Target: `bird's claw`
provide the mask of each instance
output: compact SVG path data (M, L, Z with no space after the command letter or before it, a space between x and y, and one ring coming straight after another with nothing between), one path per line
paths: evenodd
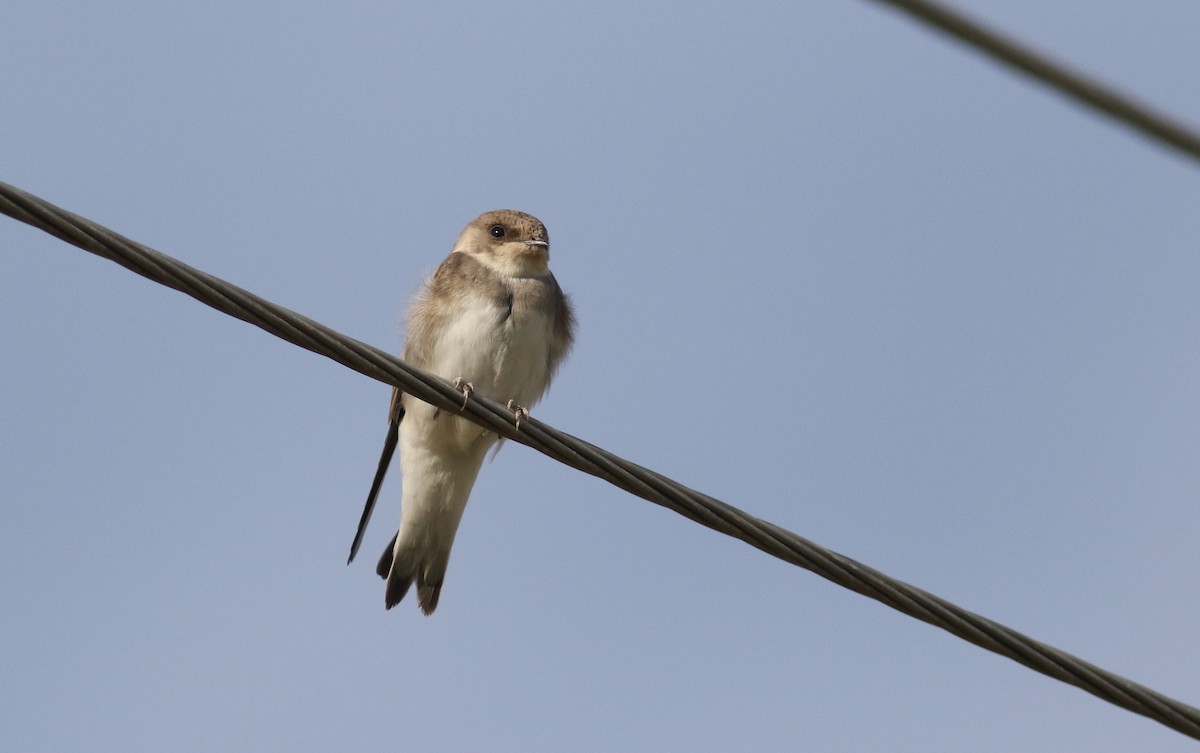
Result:
M474 391L473 385L459 377L454 380L453 384L454 388L463 394L464 398L460 411L465 409L470 398Z
M517 404L515 400L510 399L507 403L506 407L514 412L515 424L515 428L518 432L520 429L520 423L522 419L528 419L530 415L528 409Z

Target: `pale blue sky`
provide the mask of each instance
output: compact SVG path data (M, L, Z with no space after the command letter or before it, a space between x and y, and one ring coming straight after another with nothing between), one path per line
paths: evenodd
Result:
M476 213L506 206L537 214L551 230L554 271L579 310L579 341L537 417L969 608L1192 704L1200 703L1200 404L1199 400L1200 169L872 3L476 4L46 3L0 10L2 179L363 340L398 351L406 301ZM1063 751L1194 750L1194 741L975 647L514 445L485 467L465 515L437 615L425 619L410 600L387 613L373 563L399 517L399 474L389 480L359 562L343 564L383 437L389 389L16 222L0 217L0 425L0 749L8 751L588 751L879 750ZM959 7L1199 125L1196 3L975 2Z

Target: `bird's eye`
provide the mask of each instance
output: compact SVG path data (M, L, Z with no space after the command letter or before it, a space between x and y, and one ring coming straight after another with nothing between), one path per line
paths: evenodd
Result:
M492 237L497 238L501 238L505 237L506 233L504 226L500 225L493 225L490 229L490 233Z

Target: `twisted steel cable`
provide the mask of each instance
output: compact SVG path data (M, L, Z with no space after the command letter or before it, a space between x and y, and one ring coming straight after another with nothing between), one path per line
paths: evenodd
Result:
M218 310L259 327L287 341L328 358L372 378L397 387L444 410L456 412L487 429L680 514L711 529L739 539L759 549L959 637L1199 740L1200 710L1096 666L819 545L529 417L516 430L512 411L490 400L475 396L462 409L462 395L447 381L408 365L398 358L230 284L5 183L0 183L0 211L80 248L113 261L145 277L183 292Z
M1200 160L1200 135L1183 124L1078 72L1071 70L1015 40L990 29L960 12L930 0L874 0L908 14L917 20L952 37L1006 65L1016 69L1073 100L1119 121L1153 140L1173 148L1195 160Z

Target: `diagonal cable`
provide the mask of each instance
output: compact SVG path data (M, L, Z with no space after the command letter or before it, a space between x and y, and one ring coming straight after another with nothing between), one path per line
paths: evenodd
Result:
M511 411L490 400L474 396L460 414L481 426L664 507L720 533L733 536L761 550L1046 675L1075 686L1109 702L1149 718L1196 739L1200 739L1200 710L1098 667L828 549L534 419L525 418L516 432ZM187 265L5 183L0 183L0 211L83 249L109 259L145 277L178 290L210 306L365 375L394 386L447 411L460 412L462 396L448 381L410 366L398 358Z
M1182 152L1195 160L1200 160L1200 135L1187 126L1132 99L1083 74L1069 69L1027 46L990 29L958 11L930 0L874 0L891 6L993 58L1022 72L1075 101L1101 112L1155 140Z

